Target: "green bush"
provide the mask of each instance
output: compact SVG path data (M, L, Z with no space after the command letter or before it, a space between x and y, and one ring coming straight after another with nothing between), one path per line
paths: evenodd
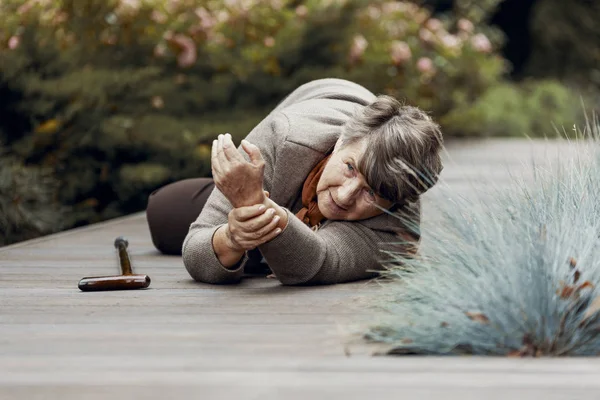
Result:
M506 64L494 51L494 46L482 31L467 20L434 19L427 10L409 2L352 0L310 1L205 1L191 0L174 2L163 0L89 0L81 3L75 0L27 1L8 0L0 6L9 34L1 40L5 48L13 50L3 53L8 68L2 75L15 87L19 91L30 86L28 80L34 79L34 87L70 85L74 90L94 91L93 103L75 102L68 107L64 100L56 107L46 100L39 111L44 114L60 111L74 112L100 106L123 108L126 103L128 111L147 112L150 104L162 104L160 113L184 116L208 110L261 108L275 103L300 84L312 79L333 76L352 79L374 91L390 93L419 105L439 116L451 109L457 100L474 99L488 87L500 81ZM106 101L111 94L120 95L120 87L128 93L128 101ZM127 87L125 80L136 79Z
M407 2L375 2L357 13L356 27L344 73L344 77L363 83L373 91L392 95L401 98L430 112L436 117L441 117L461 103L474 101L488 88L500 82L507 67L506 62L493 51L495 46L485 33L466 19L434 19L427 10Z
M15 157L6 155L4 150L0 147L0 205L0 246L23 240L34 238L41 235L59 231L64 225L65 208L58 205L56 198L58 186L50 170L34 167L26 167Z
M0 97L4 104L0 112L0 139L25 165L49 168L59 183L58 202L71 207L65 227L82 225L145 209L147 195L156 188L179 179L210 175L210 142L218 133L230 132L239 142L275 105L300 84L315 79L334 76L353 80L378 93L388 93L425 109L438 119L459 107L468 107L501 81L507 64L494 50L503 42L500 34L467 10L457 17L432 18L428 10L406 1L328 0L211 0L3 0L0 5ZM488 12L497 0L489 0L482 10Z
M10 151L27 165L50 169L59 183L58 203L72 207L64 226L77 226L144 209L149 192L177 179L210 175L210 142L215 135L229 131L238 141L293 89L309 80L332 76L353 79L376 92L393 94L441 115L452 109L456 100L474 99L500 79L505 64L493 51L492 44L469 23L443 22L433 19L426 10L408 2L328 1L272 1L128 0L6 0L0 3L0 22L5 28L0 34L0 93L6 103L0 119L1 137Z
M533 81L518 85L506 83L495 86L486 91L475 103L456 108L444 116L441 121L447 132L454 136L544 136L553 137L557 135L556 128L563 134L570 135L573 122L579 124L584 122L584 109L580 98L560 83L553 81Z
M527 67L527 72L536 76L549 77L570 81L585 89L594 89L597 97L600 90L600 32L597 22L600 18L600 1L575 0L567 2L559 0L538 0L532 10L531 30L532 40L532 48Z

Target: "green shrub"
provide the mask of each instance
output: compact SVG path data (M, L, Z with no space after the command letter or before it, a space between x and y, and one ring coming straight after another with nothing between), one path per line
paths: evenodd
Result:
M433 18L427 10L407 2L375 2L358 12L354 37L351 45L344 76L352 80L363 83L373 91L392 95L405 100L430 112L436 117L441 117L461 103L474 101L488 88L500 82L507 67L506 62L494 52L494 47L501 42L500 36L495 45L481 29L465 19L454 20Z
M6 155L5 150L0 147L0 205L0 246L58 231L64 226L65 208L59 205L56 198L58 185L52 176L51 171L43 168L28 166L24 166L22 162L15 157Z
M26 0L5 0L0 3L0 22L4 28L0 34L0 93L7 104L0 112L1 137L10 152L27 164L51 169L59 183L58 202L72 207L64 226L77 226L144 209L149 192L176 179L210 175L210 142L215 135L229 131L238 141L293 89L309 80L333 76L353 79L374 91L393 94L421 106L439 116L452 109L457 101L472 101L501 78L504 65L485 36L472 23L432 19L427 10L408 2L370 2L361 0L303 1L273 0L269 1L133 0Z
M530 29L532 38L531 53L527 67L527 72L535 76L548 77L564 80L577 84L583 89L594 89L596 97L600 88L600 32L597 22L600 18L600 2L595 1L577 0L566 2L559 0L538 0L532 10Z
M555 127L569 134L574 120L577 125L584 121L582 99L564 85L554 81L532 81L518 85L507 83L490 88L474 103L455 108L442 118L441 122L445 128L445 132L453 136L548 136L552 137L556 135Z
M333 76L352 79L374 91L392 94L419 105L439 116L452 109L457 100L472 100L501 79L506 64L493 50L502 42L496 31L488 27L475 26L468 20L434 19L426 9L409 2L348 0L316 1L210 1L191 0L174 2L163 0L100 1L55 0L46 2L8 0L0 6L8 34L0 44L13 50L4 53L8 67L3 73L5 81L66 77L76 71L84 76L69 76L70 85L91 90L103 100L112 84L139 75L138 84L126 89L131 96L126 104L137 104L144 99L146 108L154 98L164 104L161 113L184 115L210 110L261 108L276 103L297 86L311 79ZM94 78L96 71L123 72L123 76L113 79L107 77L97 85ZM79 110L102 105L98 100L93 103L80 104ZM484 32L492 32L496 38L491 43ZM48 102L41 113L55 110ZM18 89L28 85L11 82ZM111 106L123 107L123 101Z
M149 192L177 179L210 175L210 142L218 133L230 132L238 142L268 111L299 85L310 80L332 76L354 80L377 93L390 94L430 111L450 134L464 133L455 129L455 109L481 108L481 97L502 80L507 64L495 51L502 42L501 34L482 21L499 0L487 0L482 7L464 4L457 15L434 19L427 9L406 1L331 0L274 0L264 1L236 0L86 0L3 0L0 4L0 65L0 94L5 105L0 111L0 139L23 163L51 169L60 186L58 201L73 208L64 226L77 226L144 209ZM510 125L504 133L515 131Z

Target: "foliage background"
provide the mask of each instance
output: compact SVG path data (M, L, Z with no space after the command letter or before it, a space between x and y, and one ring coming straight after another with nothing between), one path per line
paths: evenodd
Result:
M230 132L238 142L290 91L309 80L332 76L354 80L375 92L390 94L428 110L441 124L446 136L542 135L552 131L551 123L572 125L582 119L580 96L593 106L597 50L576 50L568 59L586 59L585 64L545 69L531 62L531 76L519 83L510 79L511 64L500 53L506 36L488 21L502 1L498 0L456 0L451 10L433 16L431 2L343 0L0 0L0 140L3 157L0 167L0 245L143 210L150 191L181 178L209 176L210 143L217 134ZM537 41L538 60L562 61L553 43L568 40L558 34ZM540 4L531 26L540 26L558 6ZM584 23L586 36L597 34L593 24Z

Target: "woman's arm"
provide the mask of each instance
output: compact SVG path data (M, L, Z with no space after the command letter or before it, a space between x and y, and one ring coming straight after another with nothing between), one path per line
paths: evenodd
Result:
M226 268L231 269L235 269L236 264L238 264L245 254L245 249L240 249L235 247L229 238L227 233L228 229L228 225L224 225L218 228L213 237L212 243L213 249L221 265Z
M229 214L229 223L220 227L215 233L213 237L213 248L221 264L227 268L233 268L242 258L246 250L256 247L276 237L280 232L284 230L287 223L287 213L274 202L266 197L262 205L255 205L248 207L244 207L232 210Z
M218 188L214 188L196 221L192 223L183 244L182 255L184 265L191 277L197 281L216 284L226 284L239 282L244 272L244 267L248 260L248 253L244 252L240 259L235 262L241 252L230 252L223 244L223 231L228 223L228 214L234 207ZM256 126L246 139L259 147L265 163L263 189L270 192L275 161L275 150L283 139L287 130L287 118L277 113L268 116ZM250 160L245 152L240 152L249 162Z
M286 230L269 242L258 247L273 272L282 283L288 285L313 284L333 284L371 278L377 276L377 271L382 270L383 250L394 250L414 254L417 248L418 234L412 232L398 220L390 221L390 230L373 229L358 221L331 221L315 232L288 211L284 209L289 216ZM411 209L412 221L418 226L417 214Z

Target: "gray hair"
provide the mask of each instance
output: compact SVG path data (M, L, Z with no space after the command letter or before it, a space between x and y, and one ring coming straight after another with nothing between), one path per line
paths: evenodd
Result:
M359 172L363 174L367 182L378 195L398 205L416 201L419 196L434 186L443 168L439 152L443 143L442 133L438 125L423 111L416 107L404 105L391 96L380 95L374 102L359 110L342 128L340 145L343 146L363 140L367 141L367 150L362 156L357 166Z

